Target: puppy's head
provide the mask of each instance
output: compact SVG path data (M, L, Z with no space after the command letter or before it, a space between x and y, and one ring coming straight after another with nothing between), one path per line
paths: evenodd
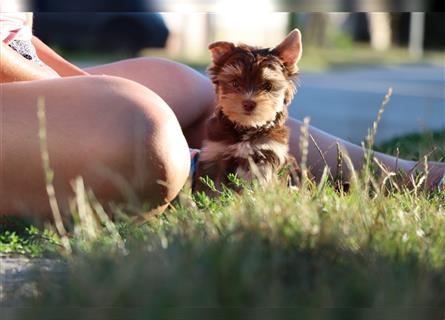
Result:
M284 112L293 97L295 90L295 81L298 70L297 64L302 54L301 34L298 29L294 29L276 48L257 48L242 44L236 46L232 43L222 41L213 43L209 46L212 56L212 63L208 70L211 79L215 86L219 106L227 117L233 122L244 127L260 127L273 120L279 112Z

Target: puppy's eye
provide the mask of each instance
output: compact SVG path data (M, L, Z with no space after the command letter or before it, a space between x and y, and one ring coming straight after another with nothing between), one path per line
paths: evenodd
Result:
M231 84L233 88L238 88L239 86L239 82L237 80L233 80L231 83Z
M272 90L272 86L270 82L266 82L263 86L263 90L267 92L270 92Z

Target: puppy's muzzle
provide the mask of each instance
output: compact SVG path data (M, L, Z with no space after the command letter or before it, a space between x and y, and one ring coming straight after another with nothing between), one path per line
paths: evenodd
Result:
M247 112L252 112L256 107L256 102L251 100L243 100L242 103L243 109Z

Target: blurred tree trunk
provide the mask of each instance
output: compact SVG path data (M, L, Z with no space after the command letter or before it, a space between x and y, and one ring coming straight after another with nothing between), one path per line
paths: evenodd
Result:
M213 13L206 13L206 43L209 44L215 41L216 39L215 34L215 14Z
M293 29L298 27L298 23L300 22L298 18L298 14L295 12L290 12L289 14L288 12L287 30L289 32L293 30Z
M416 59L420 59L423 55L424 33L424 25L425 13L421 12L412 12L411 15L410 27L409 40L409 50L410 56Z
M371 44L372 48L379 51L384 51L388 49L391 45L391 25L390 14L386 12L381 12L377 13L367 13Z
M328 22L329 18L327 13L310 13L308 17L307 24L306 24L304 34L305 38L305 42L311 45L321 46L325 46L327 38L327 32Z

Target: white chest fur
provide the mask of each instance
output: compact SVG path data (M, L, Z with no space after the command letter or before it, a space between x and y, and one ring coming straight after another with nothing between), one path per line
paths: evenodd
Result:
M204 146L200 158L203 161L215 161L221 159L233 157L247 159L254 156L256 154L260 154L265 151L271 151L276 155L280 162L280 164L284 164L286 160L288 152L288 145L269 139L262 138L252 141L243 141L233 144L229 144L221 142L210 141L208 140L204 142Z

